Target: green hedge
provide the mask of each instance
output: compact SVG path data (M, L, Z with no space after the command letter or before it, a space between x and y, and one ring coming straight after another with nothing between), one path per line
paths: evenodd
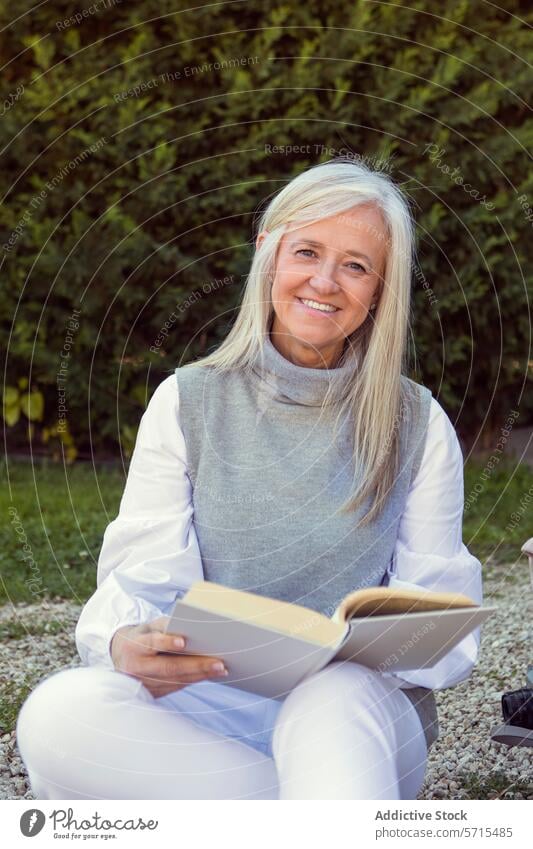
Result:
M384 167L410 193L418 222L420 266L415 276L413 375L434 391L471 445L480 438L489 446L512 410L519 410L518 426L533 421L533 402L525 400L530 334L527 281L532 262L533 180L528 154L533 129L526 105L532 78L526 60L532 14L528 2L508 2L505 10L483 2L384 4L311 0L305 5L230 2L189 9L187 4L150 0L133 3L102 0L82 8L76 1L37 5L28 14L4 3L1 10L3 67L1 252L4 285L0 303L0 323L9 344L6 376L9 449L26 446L28 416L32 451L59 450L61 440L71 458L94 452L106 457L131 448L141 411L153 388L177 365L212 349L226 335L239 302L252 250L252 228L257 210L285 181L310 165L347 151ZM70 434L56 433L61 400Z

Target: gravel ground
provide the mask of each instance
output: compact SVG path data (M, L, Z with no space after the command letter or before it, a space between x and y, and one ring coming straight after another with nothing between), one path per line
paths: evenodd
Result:
M469 681L436 694L441 734L431 749L425 781L419 799L469 799L492 798L533 799L533 749L507 747L490 741L490 729L501 722L501 694L524 686L528 661L533 663L527 623L532 622L533 598L526 565L523 561L512 566L494 565L486 567L484 580L485 600L500 607L483 628L482 644L479 662ZM0 740L0 799L33 799L26 772L19 755L13 731L6 733L7 722L14 720L21 698L42 678L61 668L79 665L73 638L74 627L81 607L68 602L51 602L45 605L21 605L0 607L0 633L4 634L0 647L0 686L3 692Z

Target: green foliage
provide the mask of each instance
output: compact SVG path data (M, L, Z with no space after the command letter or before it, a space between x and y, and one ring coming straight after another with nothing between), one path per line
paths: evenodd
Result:
M20 378L16 387L12 386L5 386L3 393L2 414L4 420L8 426L14 426L19 421L22 413L31 422L38 421L42 421L44 410L44 398L41 392L37 390L31 391L25 391L28 384L27 378Z
M68 633L71 626L70 623L53 620L43 625L39 625L34 623L29 624L17 619L12 619L0 624L0 641L4 642L7 640L16 640L31 636L47 636Z
M58 419L58 375L72 310L80 310L70 347L65 388L72 445L82 454L116 455L124 439L129 452L146 395L177 365L215 348L232 325L251 257L254 214L275 190L303 169L345 148L372 161L388 157L387 172L410 193L418 224L419 258L423 278L416 278L413 321L418 356L414 375L440 397L467 441L491 440L511 409L520 409L520 425L532 420L533 400L526 401L530 330L528 274L532 259L531 222L523 196L533 205L533 179L528 156L533 130L527 107L532 80L527 62L532 12L525 0L507 3L447 2L437 10L429 0L383 4L310 0L307 4L222 3L197 6L164 0L114 4L71 24L67 20L79 11L79 3L63 0L31 6L31 18L5 3L0 12L3 51L2 192L0 243L5 284L0 304L0 325L9 341L8 363L9 385L27 376L44 395L44 425L50 434ZM23 417L11 426L10 447L26 442ZM288 155L270 153L268 145L301 146ZM32 451L48 450L37 426ZM230 275L233 283L222 288L201 286ZM457 180L459 176L479 194L474 199ZM194 291L201 296L184 308ZM160 334L173 314L166 337Z
M503 561L514 562L520 557L520 547L531 534L530 524L533 484L533 471L526 465L521 465L504 462L492 469L487 477L487 464L480 461L470 461L465 468L465 508L463 530L465 543L483 561L489 558L494 561Z
M477 800L484 799L516 799L518 794L524 799L533 799L533 782L518 780L513 776L507 774L501 770L495 770L486 774L478 772L467 772L463 770L458 772L456 779L462 790L461 798Z

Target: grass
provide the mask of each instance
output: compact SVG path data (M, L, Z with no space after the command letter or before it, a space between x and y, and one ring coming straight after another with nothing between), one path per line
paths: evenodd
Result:
M468 463L465 470L465 508L463 528L464 541L471 551L483 561L489 559L494 562L514 562L520 555L520 548L531 534L528 519L533 511L533 469L524 464L518 465L508 462L499 464L491 471L486 463L477 461Z
M105 527L117 514L124 483L124 475L121 469L113 467L98 468L96 474L91 465L75 464L67 468L48 462L32 464L18 461L1 464L0 475L3 484L0 499L1 514L5 517L0 533L0 602L36 602L44 598L68 599L81 604L94 592L97 560Z
M96 565L104 531L108 523L116 516L125 481L123 469L116 467L98 467L96 471L90 465L74 464L66 469L49 461L34 463L11 461L0 466L0 477L5 484L0 495L1 511L6 520L0 532L0 603L35 602L45 597L71 600L82 605L95 589ZM470 550L484 561L513 561L519 556L520 546L531 532L527 525L527 517L533 506L533 498L522 507L530 489L533 494L533 472L530 468L499 465L483 480L485 465L478 462L467 465L465 480L465 500L471 502L465 514L464 539Z
M477 772L467 773L458 773L456 780L467 795L466 798L473 800L514 798L515 794L519 792L524 798L533 797L533 783L518 781L500 771L495 771L487 775L481 775Z
M0 623L0 642L4 642L8 640L16 640L31 636L47 636L56 635L61 633L70 634L72 630L72 624L67 622L56 621L51 621L44 624L30 624L17 619L13 619L6 622Z
M25 700L36 686L40 676L36 674L26 674L22 682L15 683L12 679L0 679L0 735L10 733L15 728L18 715Z

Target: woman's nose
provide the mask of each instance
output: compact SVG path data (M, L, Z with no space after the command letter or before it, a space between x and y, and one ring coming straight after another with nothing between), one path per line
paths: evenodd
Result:
M310 279L310 284L317 292L330 293L338 292L341 288L335 280L334 270L325 268L316 271Z

